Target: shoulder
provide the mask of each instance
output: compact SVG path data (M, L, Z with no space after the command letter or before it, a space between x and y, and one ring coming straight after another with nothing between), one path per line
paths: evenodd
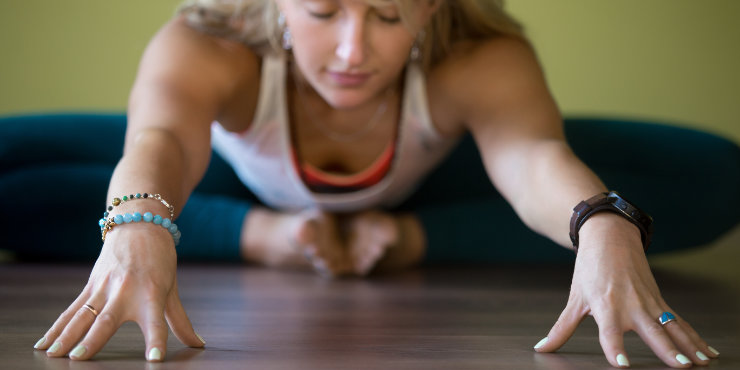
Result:
M260 59L255 53L242 43L207 35L188 26L183 18L178 17L165 24L149 43L140 63L137 83L155 83L183 94L195 95L224 102L247 84L258 80Z
M430 85L430 93L440 99L448 102L446 106L449 111L450 119L458 129L464 129L481 121L491 121L497 114L507 110L516 109L529 104L553 103L546 85L543 73L532 46L526 40L510 37L498 37L492 39L459 43L445 59L431 70L429 75Z
M474 40L460 42L453 46L448 56L438 65L441 70L457 70L458 72L466 70L484 68L490 71L491 63L498 67L513 68L517 68L523 63L531 64L532 63L537 64L536 57L532 48L528 41L513 37L502 36L481 40Z

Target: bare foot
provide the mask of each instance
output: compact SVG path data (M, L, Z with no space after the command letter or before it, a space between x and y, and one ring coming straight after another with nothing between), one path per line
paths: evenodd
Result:
M395 216L389 214L376 211L367 211L354 215L348 220L347 225L349 255L354 273L361 276L367 275L384 256L388 249L398 245L400 241L400 234L399 225Z
M328 277L338 277L352 273L352 266L344 239L340 231L339 224L336 216L327 212L315 211L303 212L308 219L299 229L296 240L297 244L301 246L305 253L307 258L311 261L315 270L322 275Z
M413 214L392 214L375 211L358 213L349 223L348 232L348 244L350 259L353 265L353 271L359 275L366 275L374 269L386 271L402 270L414 266L422 261L426 248L426 239L422 224Z
M324 212L308 211L297 213L281 213L262 208L255 208L247 215L243 228L241 239L241 249L243 258L249 261L272 267L283 267L304 268L311 267L322 275L330 277L344 275L351 271L346 249L339 233L335 216Z

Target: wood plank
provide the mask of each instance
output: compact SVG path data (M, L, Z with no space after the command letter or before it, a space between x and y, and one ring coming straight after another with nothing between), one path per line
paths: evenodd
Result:
M509 266L428 268L364 279L327 280L308 273L277 271L237 265L182 265L179 269L179 284L183 302L196 329L209 342L205 350L187 348L170 335L166 363L156 365L156 369L466 369L591 369L610 368L599 347L596 326L591 319L585 320L572 339L556 354L537 354L531 347L546 334L565 304L570 283L570 266ZM44 352L33 350L32 346L83 287L92 266L23 264L3 264L0 270L0 367L10 369L138 369L145 368L143 338L136 324L127 323L92 361L71 363L68 359L48 359ZM698 330L711 345L723 352L722 359L711 362L711 369L740 369L738 353L740 346L739 288L728 282L708 280L660 270L656 274L666 300ZM635 334L628 334L625 341L633 366L641 368L666 368Z

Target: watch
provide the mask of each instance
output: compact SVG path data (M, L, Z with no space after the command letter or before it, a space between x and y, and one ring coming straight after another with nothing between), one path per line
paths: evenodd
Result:
M615 191L611 191L598 194L584 201L582 201L574 208L574 212L570 221L570 238L573 244L574 249L577 253L579 242L578 233L581 227L589 217L596 213L606 211L615 213L623 217L639 228L641 235L644 249L646 252L650 244L653 231L653 221L652 217L635 206L620 195Z

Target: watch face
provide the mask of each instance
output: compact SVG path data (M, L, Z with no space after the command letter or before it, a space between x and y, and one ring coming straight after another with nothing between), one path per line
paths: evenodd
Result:
M613 202L614 206L625 214L644 225L645 226L650 223L652 223L652 217L648 215L638 208L631 202L620 195L615 191L609 193L610 197L613 197Z

